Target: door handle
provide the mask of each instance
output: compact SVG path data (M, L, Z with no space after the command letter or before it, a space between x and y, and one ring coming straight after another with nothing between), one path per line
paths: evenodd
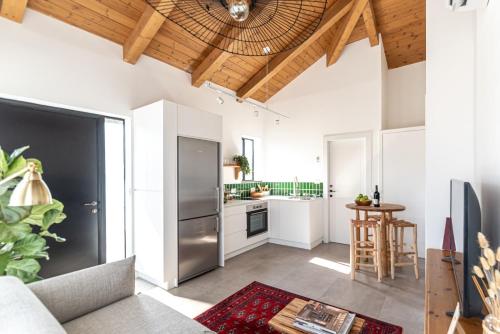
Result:
M220 188L218 187L215 188L217 201L216 203L217 207L216 212L219 213L220 211Z
M83 203L84 206L92 206L94 207L98 205L98 202L97 201L93 201L91 202Z
M220 225L219 221L220 223L219 217L216 217L216 232L219 233L220 229L219 225Z

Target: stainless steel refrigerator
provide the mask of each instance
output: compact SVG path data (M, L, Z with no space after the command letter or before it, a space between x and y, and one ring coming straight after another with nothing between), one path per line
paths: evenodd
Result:
M178 229L179 283L218 267L220 197L219 178L220 163L219 154L219 144L215 142L182 137L178 137Z

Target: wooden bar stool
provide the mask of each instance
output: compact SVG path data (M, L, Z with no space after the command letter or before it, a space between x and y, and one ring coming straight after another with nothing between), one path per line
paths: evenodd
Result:
M417 280L419 279L418 266L417 234L417 225L403 220L394 220L389 223L389 238L390 254L391 278L394 279L395 271L395 267L412 266L414 267L415 276ZM412 229L413 236L411 244L407 245L404 241L404 232L406 228ZM408 259L400 262L402 258ZM409 246L408 250L405 246Z
M351 243L350 248L351 279L355 280L355 272L358 267L372 267L377 274L378 281L381 281L382 275L380 242L381 238L380 233L380 226L376 221L358 220L352 220L350 228ZM362 237L357 231L361 230L363 230L365 235ZM366 259L367 260L371 259L372 263L361 261ZM371 238L367 240L369 235Z

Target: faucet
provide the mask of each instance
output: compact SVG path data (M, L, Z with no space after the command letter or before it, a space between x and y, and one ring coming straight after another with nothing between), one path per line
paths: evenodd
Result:
M293 187L293 196L295 197L299 196L298 192L298 188L299 184L298 179L297 177L294 178Z

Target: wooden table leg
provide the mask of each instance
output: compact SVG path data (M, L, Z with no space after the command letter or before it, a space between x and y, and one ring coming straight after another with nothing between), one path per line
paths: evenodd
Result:
M380 220L381 226L381 237L380 241L381 245L381 256L382 276L384 277L388 275L388 269L387 254L388 254L386 245L387 247L386 239L387 241L386 228L386 217L385 213L382 213Z
M360 237L360 228L358 227L356 227L356 240L361 240ZM359 210L356 210L356 220L360 221L360 215ZM355 266L355 270L359 270L359 266L357 263ZM361 255L361 251L359 251L355 252L359 255Z
M369 240L368 237L368 229L366 226L364 229L364 241L368 241ZM368 211L364 211L364 220L367 221L368 221Z
M370 241L369 240L368 235L368 227L364 227L363 229L363 233L364 233L363 239L365 242L364 246L366 246L366 242ZM364 211L364 220L367 221L368 221L368 211ZM368 263L368 257L365 257L363 260L363 262ZM368 255L366 253L366 251L364 255Z

